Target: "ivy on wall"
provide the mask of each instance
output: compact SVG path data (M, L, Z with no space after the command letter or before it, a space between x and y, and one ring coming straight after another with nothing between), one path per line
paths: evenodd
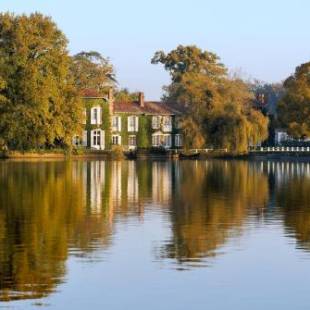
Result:
M146 148L151 147L152 143L152 116L146 115L141 115L139 118L139 130L137 136L137 146L140 148Z
M119 134L121 137L121 145L127 149L129 140L128 142L129 135L136 135L137 145L138 148L148 148L152 147L152 134L161 129L155 130L152 127L152 115L135 115L139 117L139 121L138 132L128 132L128 117L134 115L130 113L125 113L113 114L121 117L121 131L112 132L111 119L109 112L109 104L104 100L100 98L86 98L84 99L86 110L86 120L85 130L87 130L88 147L90 147L90 143L91 135L90 131L97 128L104 130L105 134L105 149L109 151L112 147L112 134ZM91 108L95 106L100 106L102 109L102 125L91 125ZM175 134L180 132L176 125L176 119L173 115L172 124L172 147L175 147Z
M86 123L85 127L84 127L87 132L87 146L90 147L91 143L90 144L91 138L91 130L99 128L105 131L105 149L109 150L110 148L111 150L111 122L109 112L109 103L104 100L105 99L97 98L84 98L84 103L86 110ZM91 108L95 106L100 106L102 110L102 124L100 125L91 124Z

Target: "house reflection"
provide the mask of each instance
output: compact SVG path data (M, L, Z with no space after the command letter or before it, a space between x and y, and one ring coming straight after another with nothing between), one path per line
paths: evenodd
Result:
M156 249L157 258L175 263L182 267L192 265L198 266L223 251L225 244L244 233L248 223L260 223L266 219L276 217L285 226L288 236L296 238L300 248L310 250L310 165L306 163L286 163L230 161L106 161L93 160L89 161L23 163L0 162L0 300L7 300L44 297L53 292L64 279L66 272L66 263L68 256L91 257L98 250L107 249L113 245L113 236L124 221L142 221L149 210L156 210L157 215L164 212L165 220L169 221L170 232Z

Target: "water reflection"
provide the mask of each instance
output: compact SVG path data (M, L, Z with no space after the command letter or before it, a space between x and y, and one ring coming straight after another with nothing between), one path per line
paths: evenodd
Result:
M176 179L171 208L172 237L161 250L161 256L176 259L181 263L197 263L203 258L215 256L218 249L226 240L240 234L247 215L252 212L260 214L267 204L269 193L267 176L246 163L220 162L196 162L194 166L190 163L183 164L181 170L178 164L175 168Z
M131 219L142 220L147 212L154 211L164 215L163 219L168 226L170 231L155 249L157 259L189 268L206 264L209 258L214 258L228 241L248 233L249 228L254 225L268 225L269 221L276 220L284 227L287 236L296 239L299 247L305 250L310 250L310 167L309 163L209 161L159 162L137 161L116 162L94 161L75 161L71 162L0 162L0 300L8 300L44 297L55 291L66 275L66 263L69 255L89 258L97 250L113 248L113 236L117 235L117 226ZM154 229L163 230L161 226Z

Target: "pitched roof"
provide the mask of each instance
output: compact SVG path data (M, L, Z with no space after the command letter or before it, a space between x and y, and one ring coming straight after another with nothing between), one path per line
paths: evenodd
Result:
M96 89L90 88L86 88L88 89L82 89L80 92L82 97L89 98L102 97Z
M132 102L114 102L114 112L117 113L126 113L139 114L160 115L174 115L179 114L181 113L181 109L176 108L171 105L166 104L162 102L150 101L145 101L143 107L140 106L138 101L134 101Z

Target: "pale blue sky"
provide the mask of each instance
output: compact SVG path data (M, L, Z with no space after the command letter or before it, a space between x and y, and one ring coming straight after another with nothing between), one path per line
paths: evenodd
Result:
M310 60L310 0L193 0L189 1L179 0L159 0L155 1L139 0L90 0L86 1L72 0L0 0L0 10L20 13L38 11L51 16L67 36L70 41L69 47L72 54L84 50L96 50L109 57L116 68L117 77L121 87L127 87L131 90L143 90L147 99L157 99L162 95L161 87L169 82L169 77L160 66L151 65L150 60L155 51L161 49L168 51L180 44L194 44L217 53L230 70L241 70L248 76L271 82L283 80L299 64Z

